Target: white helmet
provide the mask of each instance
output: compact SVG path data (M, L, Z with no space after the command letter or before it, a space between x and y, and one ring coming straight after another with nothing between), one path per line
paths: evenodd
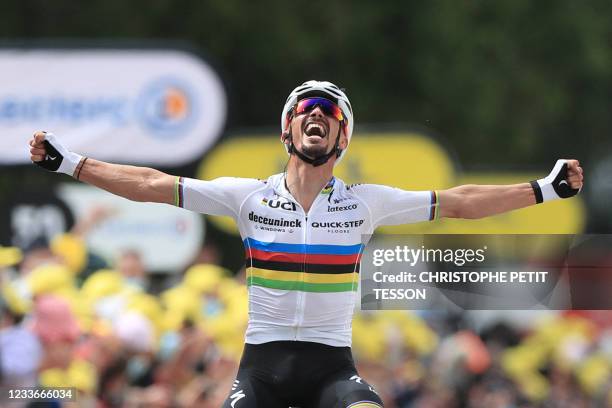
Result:
M295 88L290 94L284 106L281 116L281 132L286 132L289 124L289 119L288 115L297 102L307 97L316 96L328 99L337 104L340 108L346 121L345 128L347 139L347 147L343 149L335 164L339 163L344 155L350 142L354 126L354 122L352 108L348 98L342 90L332 83L327 81L322 81L310 80ZM284 143L286 149L289 155L289 147Z

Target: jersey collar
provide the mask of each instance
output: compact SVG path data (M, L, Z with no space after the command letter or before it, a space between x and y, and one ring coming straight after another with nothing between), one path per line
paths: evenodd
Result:
M288 189L286 185L286 173L281 173L271 177L274 177L273 183L274 189L278 194L286 197L290 197L295 200ZM336 182L336 177L332 176L328 183L324 186L320 192L320 195L330 195L333 193Z

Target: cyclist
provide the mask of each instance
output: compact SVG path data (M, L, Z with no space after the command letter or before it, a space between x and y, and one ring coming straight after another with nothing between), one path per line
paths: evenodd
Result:
M440 191L409 191L373 184L347 185L333 176L333 169L347 151L354 127L353 111L346 94L331 82L309 81L292 90L281 114L281 140L290 155L286 171L263 180L225 177L207 181L171 176L152 169L107 163L69 152L52 133L36 132L30 143L31 160L50 171L63 172L80 180L132 200L166 203L207 214L232 216L237 222L245 247L249 293L249 318L244 351L237 376L224 407L238 408L299 406L305 408L364 408L381 407L383 403L375 391L357 372L351 356L351 322L356 300L360 255L363 249L362 236L371 234L378 226L418 222L442 217L463 218L480 218L554 199L572 197L582 188L582 170L577 160L559 160L547 178L515 185L466 185Z

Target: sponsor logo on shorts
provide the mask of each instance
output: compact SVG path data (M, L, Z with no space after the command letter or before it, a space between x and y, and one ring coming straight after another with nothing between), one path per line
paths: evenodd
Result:
M232 386L231 391L235 391L234 393L230 395L230 404L232 408L234 408L239 400L240 400L247 397L242 389L237 391L236 392L236 390L238 387L240 382L239 380L235 380Z

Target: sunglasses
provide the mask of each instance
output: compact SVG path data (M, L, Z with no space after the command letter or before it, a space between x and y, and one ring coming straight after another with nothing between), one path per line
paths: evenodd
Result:
M294 110L294 115L300 115L305 113L309 113L317 107L319 107L324 114L335 118L339 121L344 121L344 116L342 111L338 105L327 99L318 97L314 97L312 98L308 98L301 100L295 105Z

